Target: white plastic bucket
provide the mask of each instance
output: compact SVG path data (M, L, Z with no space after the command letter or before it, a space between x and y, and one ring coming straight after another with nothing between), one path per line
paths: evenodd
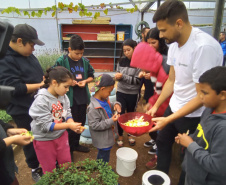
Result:
M152 170L145 172L142 177L142 185L154 185L152 184L148 181L148 178L153 175L156 175L162 177L162 178L164 181L165 182L161 185L170 185L170 177L169 179L168 175L161 171L155 170Z
M128 177L133 175L134 171L136 168L136 162L138 155L138 153L133 149L126 147L121 147L123 148L119 148L116 152L117 160L116 167L116 171L119 175L124 177Z

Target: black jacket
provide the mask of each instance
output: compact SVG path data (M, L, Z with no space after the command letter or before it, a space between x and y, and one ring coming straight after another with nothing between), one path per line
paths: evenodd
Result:
M5 57L4 58L0 60L0 85L11 86L15 87L15 90L10 104L7 108L7 113L11 115L15 115L28 114L28 111L30 106L34 100L34 98L33 93L27 94L27 89L26 84L31 84L40 83L43 79L43 71L37 59L33 54L27 57L23 56L16 52L10 47L9 47Z

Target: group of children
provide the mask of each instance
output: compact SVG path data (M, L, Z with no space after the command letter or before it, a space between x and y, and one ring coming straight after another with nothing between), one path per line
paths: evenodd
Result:
M36 84L30 84L27 82L22 86L17 86L18 80L15 81L16 90L15 97L19 96L24 93L22 97L24 102L27 98L27 94L30 95L39 90L33 99L29 99L29 115L31 118L30 128L34 135L34 139L33 144L38 161L41 165L44 173L52 171L56 166L56 161L59 166L72 161L74 150L85 152L90 151L86 147L79 145L80 134L84 131L84 126L87 114L90 131L94 147L98 149L97 159L101 159L106 162L109 162L111 149L115 143L115 138L119 135L117 142L118 147L123 147L123 131L117 123L120 114L127 112L135 112L139 97L141 78L149 79L153 84L155 92L149 101L149 107L155 104L167 78L168 78L169 68L166 63L167 47L161 38L159 38L159 32L157 28L153 28L147 34L146 41L149 43L142 43L138 45L134 40L130 39L125 40L122 45L122 54L118 63L115 78L118 82L116 95L117 101L112 104L108 98L115 85L114 79L109 74L103 74L97 77L94 85L95 93L91 98L87 84L94 79L94 70L87 59L83 57L84 47L84 43L80 36L76 35L72 36L69 42L68 54L61 57L57 60L55 65L47 70L42 81L41 77L42 73L38 75ZM207 107L202 115L200 123L193 135L179 134L175 139L176 142L187 148L185 158L183 164L183 168L186 172L186 178L185 183L190 184L224 184L226 180L225 177L225 167L224 162L226 161L225 152L226 148L222 144L225 140L226 128L225 124L226 100L226 87L225 83L226 71L226 67L215 67L205 72L199 79L200 89L201 90L200 97L203 104ZM43 44L36 39L31 39L24 42L23 37L15 32L16 37L13 41L17 44L16 48L12 43L9 51L19 58L18 63L26 61L27 57L31 55L35 44ZM130 65L132 58L147 63L152 60L152 71L143 71ZM11 85L9 84L4 84L8 80L7 75L6 63L2 60L0 66L4 66L1 78L6 78L3 85ZM162 116L169 102L168 98L163 105L156 113L157 116ZM161 54L159 60L153 61L153 56L149 55L148 51L152 52L153 49ZM128 135L128 139L131 146L135 145L135 140L132 136ZM33 54L31 58L35 62L33 68L40 69ZM15 72L20 67L16 66L14 72L14 79L20 75L19 71ZM10 114L14 108L20 109L14 105L10 105L7 110ZM26 25L20 26L20 32L22 27L31 28ZM26 51L24 47L31 47ZM22 47L26 52L21 52ZM19 115L14 115L15 120ZM18 31L18 26L14 31ZM154 138L156 134L150 136Z

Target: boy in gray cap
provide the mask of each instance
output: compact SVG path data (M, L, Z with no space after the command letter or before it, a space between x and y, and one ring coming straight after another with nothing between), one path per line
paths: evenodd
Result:
M44 43L38 39L37 31L31 26L27 24L20 24L15 26L7 52L4 58L0 59L0 85L16 87L15 88L12 99L6 110L8 114L12 116L13 119L19 128L24 128L30 131L31 130L30 125L32 119L29 115L28 112L31 105L34 100L34 93L44 84L43 79L43 72L41 67L37 59L33 54L35 44L40 45L44 45ZM35 151L33 147L33 143L31 143L23 147L24 152L28 166L28 167L32 169L32 179L36 182L41 178L42 174L42 170L39 166Z
M115 135L117 132L117 121L119 117L119 114L114 114L114 110L115 110L120 113L121 111L121 106L119 102L115 102L114 104L111 104L108 98L111 92L114 88L115 81L113 79L110 75L106 74L102 74L96 78L96 81L94 86L95 92L94 96L91 97L91 101L88 107L87 112L88 118L88 122L92 139L93 145L95 147L99 150L98 151L97 159L101 159L105 162L109 162L110 156L110 151L115 142Z

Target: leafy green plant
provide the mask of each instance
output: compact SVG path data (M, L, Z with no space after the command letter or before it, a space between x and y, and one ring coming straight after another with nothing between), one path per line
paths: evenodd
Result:
M0 118L3 122L8 123L8 122L13 120L11 116L7 114L5 110L0 110Z
M108 13L108 11L107 7L113 8L113 4L111 3L108 4L102 3L100 5L94 7L93 5L89 6L86 6L81 3L78 3L78 5L74 5L73 2L70 2L70 4L65 4L61 2L58 2L58 6L54 5L51 7L47 7L43 9L45 10L30 11L32 12L27 11L23 11L15 7L9 7L1 11L1 14L5 14L6 13L8 14L13 12L19 15L20 16L22 16L22 12L24 16L33 17L42 17L43 14L46 15L48 14L46 13L51 11L52 18L53 17L55 17L58 10L59 8L59 13L61 13L63 11L67 11L70 13L79 11L79 14L82 18L83 16L90 17L93 15L92 12L88 12L88 9L86 8L90 8L92 7L94 9L99 9L99 7L100 6L101 10L102 8L105 15L109 14ZM132 13L139 10L136 4L134 8L127 8L126 11ZM116 9L122 9L124 8L116 4ZM101 12L97 12L98 14L95 13L94 18L96 19L100 13Z
M80 161L75 164L76 163L69 163L60 168L56 169L54 169L52 173L48 172L44 175L42 176L41 180L36 183L36 185L45 185L49 184L60 185L109 185L117 185L118 183L118 176L107 163L105 163L101 160L91 160L87 158L83 161Z
M43 52L42 50L42 54L37 55L37 58L44 72L46 71L46 69L54 65L57 59L62 55L64 54L61 52L60 52L53 50L47 50Z

